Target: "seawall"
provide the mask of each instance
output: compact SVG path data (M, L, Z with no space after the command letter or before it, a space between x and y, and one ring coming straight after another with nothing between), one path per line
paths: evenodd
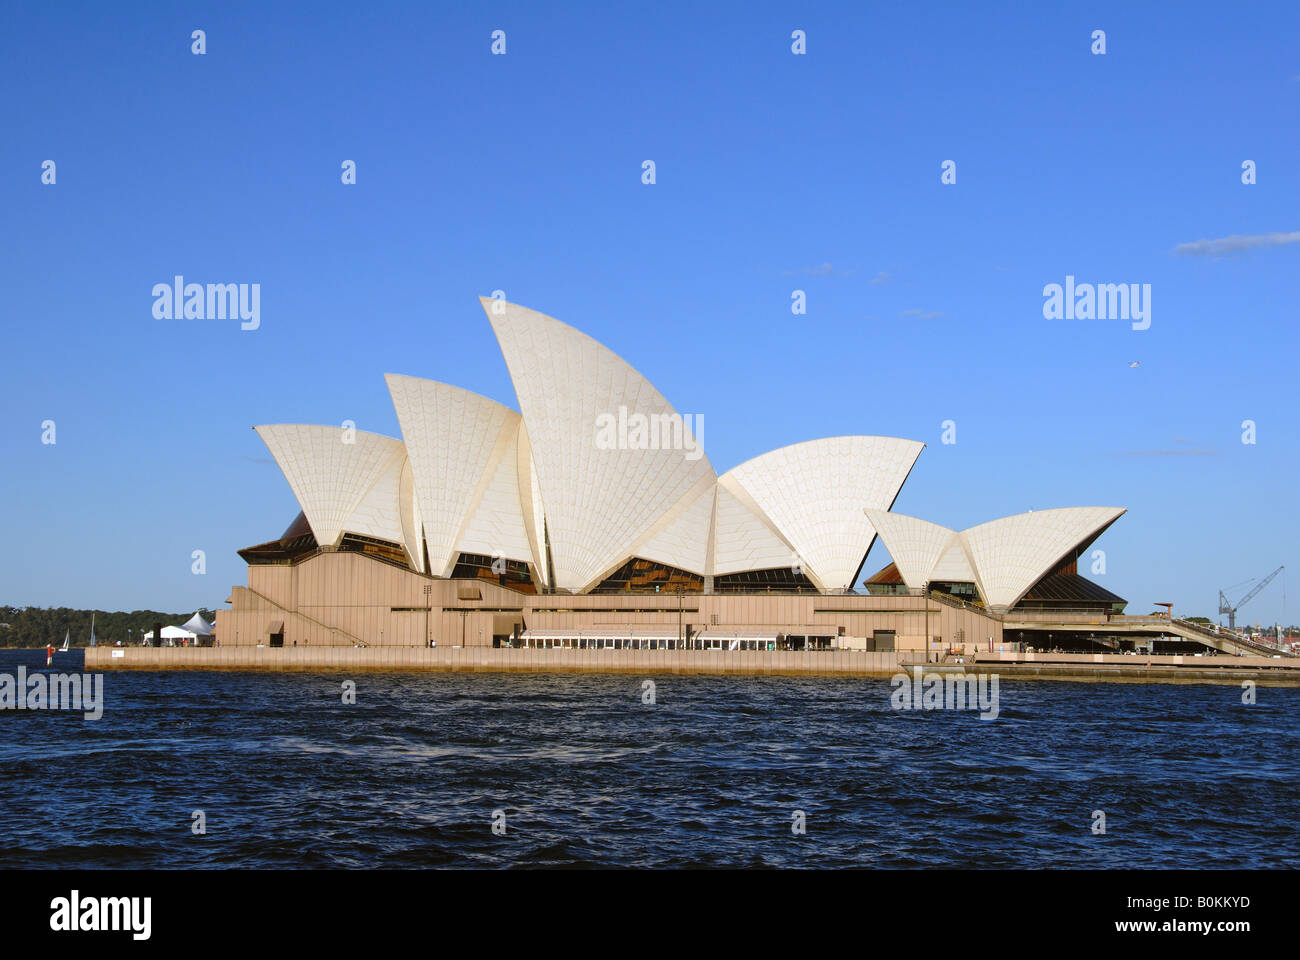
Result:
M267 648L246 646L213 648L95 648L86 650L86 670L255 670L278 671L367 670L460 672L655 673L736 675L890 676L898 672L902 654L852 651L797 652L793 651L584 650L563 649L367 647Z
M1245 679L1267 686L1300 686L1300 659L1286 658L1219 656L1018 653L983 653L967 658L963 665L934 665L930 669L952 669L998 674L1003 678L1043 679L1114 682L1166 682L1240 684Z
M903 670L912 657L898 652L825 651L724 651L521 649L481 647L447 648L326 646L287 648L233 646L205 648L98 647L86 650L85 670L217 670L297 672L382 670L391 671L736 675L753 676L889 677ZM1150 682L1239 683L1246 678L1267 685L1300 685L1300 660L1273 660L1269 658L1019 654L982 654L958 664L953 661L926 666L932 672L996 673L1005 678Z

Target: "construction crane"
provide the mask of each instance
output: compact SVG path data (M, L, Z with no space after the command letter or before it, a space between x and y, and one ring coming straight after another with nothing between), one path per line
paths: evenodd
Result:
M1222 590L1219 591L1219 614L1228 614L1228 625L1230 630L1235 630L1235 615L1238 609L1243 606L1252 599L1280 573L1284 570L1284 566L1280 566L1264 578L1234 605L1230 604Z

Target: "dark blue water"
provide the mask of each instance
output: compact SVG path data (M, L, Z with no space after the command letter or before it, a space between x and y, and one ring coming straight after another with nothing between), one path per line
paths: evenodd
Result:
M1300 689L1259 688L1257 705L1243 707L1237 687L1002 681L999 719L982 722L974 713L893 711L888 680L657 676L657 705L642 704L640 676L357 673L357 705L341 703L342 674L106 673L103 719L88 722L79 714L0 711L0 865L7 867L484 867L597 865L663 867L1300 867L1300 842L1291 823L1300 804ZM44 665L44 653L0 651L0 672ZM493 810L505 810L506 836L491 831ZM206 836L190 831L195 809L206 814ZM1106 835L1090 832L1096 809L1106 812ZM795 810L806 813L806 835L790 831Z

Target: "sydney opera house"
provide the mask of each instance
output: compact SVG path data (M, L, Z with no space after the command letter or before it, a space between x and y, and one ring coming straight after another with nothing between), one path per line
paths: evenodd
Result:
M465 646L668 649L986 649L1002 642L1006 619L1042 608L1119 612L1125 601L1078 574L1078 560L1124 510L1108 506L1038 510L958 531L890 511L925 444L884 436L846 436L809 440L763 454L718 475L702 450L696 428L629 364L581 331L532 310L487 297L481 301L500 345L518 400L518 411L455 386L403 375L386 376L402 436L395 438L343 427L293 424L256 427L302 509L280 538L239 551L248 565L248 586L235 588L215 627L221 645ZM878 536L893 562L862 582L863 565Z

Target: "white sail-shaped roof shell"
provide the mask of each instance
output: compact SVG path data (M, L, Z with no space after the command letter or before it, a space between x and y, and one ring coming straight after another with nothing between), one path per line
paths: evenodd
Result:
M705 476L700 484L687 493L677 508L671 510L653 526L641 543L635 546L632 551L635 556L704 576L708 569L708 537L713 514L715 482Z
M977 578L967 553L964 539L961 534L955 534L926 578L928 582L976 582Z
M345 531L405 544L406 538L403 530L400 491L402 473L407 466L406 448L402 447L400 455L389 458L383 469L345 524Z
M534 561L533 572L537 582L549 588L549 569L546 558L545 539L545 518L536 469L526 428L521 418L518 429L516 448L518 486L521 500L521 509L525 531Z
M424 573L423 527L418 496L415 486L414 475L408 454L404 462L399 484L399 506L401 513L402 536L413 567L417 572Z
M514 482L514 510L519 510L513 450L520 415L492 400L454 386L413 377L390 374L386 376L410 460L429 563L429 574L449 576L459 555L460 539L468 534L477 546L491 545L488 541L499 534L501 543L491 550L474 550L494 554L527 549L521 513L516 523L510 516L510 485ZM499 468L509 459L505 474ZM531 560L527 554L518 559Z
M482 298L482 305L493 327L515 387L531 447L550 546L555 588L575 592L588 590L625 561L656 524L705 478L713 478L712 468L686 430L682 449L628 449L625 442L607 450L597 446L597 428L602 416L676 417L676 412L664 397L629 364L586 334L543 314L500 300Z
M1106 507L1072 507L1028 512L992 521L963 531L961 536L975 569L979 589L990 609L1005 610L1015 605L1033 585L1070 553L1093 539L1125 512L1124 508Z
M783 539L790 543L799 556L803 572L821 589L841 590L851 587L876 533L863 508L889 510L925 444L891 437L843 436L798 443L759 456L727 472L719 482L734 494L746 493Z
M757 570L793 567L798 561L797 552L773 528L770 521L754 508L743 490L735 494L720 480L716 488L716 502L713 574L719 576Z
M367 533L404 544L399 517L392 517L381 506L393 476L399 476L406 453L400 440L363 431L323 425L280 424L254 427L283 473L299 503L319 545L327 549L336 546L344 531ZM380 528L384 533L369 533Z
M1015 605L1030 588L1072 552L1093 539L1125 512L1120 507L1080 507L1034 511L985 523L959 533L914 517L876 511L867 511L907 586L915 589L934 582L974 582L989 609L1005 610Z
M958 534L949 528L913 517L881 510L869 509L865 511L870 522L883 541L901 577L908 587L918 590L933 579L932 573L949 546L961 547L954 542Z
M519 425L517 415L513 421L507 421L498 438L497 448L492 453L485 477L486 482L481 484L462 531L456 539L457 551L521 561L532 564L534 557L522 510L518 458Z

